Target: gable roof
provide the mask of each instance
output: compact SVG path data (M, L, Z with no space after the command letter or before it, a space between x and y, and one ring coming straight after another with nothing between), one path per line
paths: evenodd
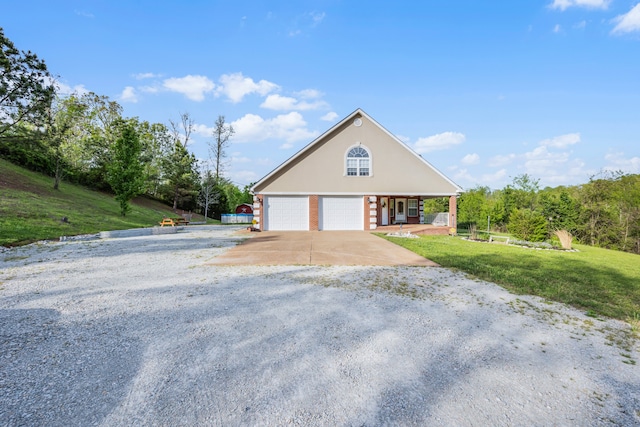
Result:
M453 188L453 193L460 193L463 191L461 187L452 181L406 144L400 140L381 125L360 108L358 108L339 122L323 133L288 159L255 183L251 190L254 194L260 192L259 190L270 182L271 179L284 173L288 169L292 167L298 162L303 159L319 145L323 144L327 138L355 117L361 117L365 118L390 139L397 144L404 150L433 172Z

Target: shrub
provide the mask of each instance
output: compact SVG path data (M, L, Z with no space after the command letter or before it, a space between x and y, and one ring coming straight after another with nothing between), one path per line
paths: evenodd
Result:
M470 234L469 238L473 240L478 240L478 235L477 228L475 224L471 224L469 227L469 234Z
M511 213L509 223L507 227L508 230L515 238L531 242L541 242L545 240L548 234L547 231L546 220L541 214L529 209L516 209Z

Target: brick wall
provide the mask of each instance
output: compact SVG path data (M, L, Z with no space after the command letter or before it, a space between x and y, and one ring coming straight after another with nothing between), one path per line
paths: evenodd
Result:
M315 231L319 230L319 218L318 195L309 195L309 231Z

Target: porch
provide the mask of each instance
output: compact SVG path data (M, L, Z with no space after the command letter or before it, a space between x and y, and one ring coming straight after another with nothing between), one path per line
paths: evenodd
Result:
M447 235L452 227L456 228L457 195L449 195L449 212L425 213L425 200L435 196L391 195L366 196L369 209L365 216L365 225L367 220L370 225L369 229L382 232L397 232L401 230L417 234Z

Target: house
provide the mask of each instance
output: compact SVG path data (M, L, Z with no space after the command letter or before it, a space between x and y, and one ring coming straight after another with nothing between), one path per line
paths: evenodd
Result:
M357 109L257 182L251 189L254 196L254 217L257 229L266 230L372 230L380 226L396 224L424 224L423 200L436 197L449 197L448 227L456 227L456 198L463 190L368 115L362 109Z

